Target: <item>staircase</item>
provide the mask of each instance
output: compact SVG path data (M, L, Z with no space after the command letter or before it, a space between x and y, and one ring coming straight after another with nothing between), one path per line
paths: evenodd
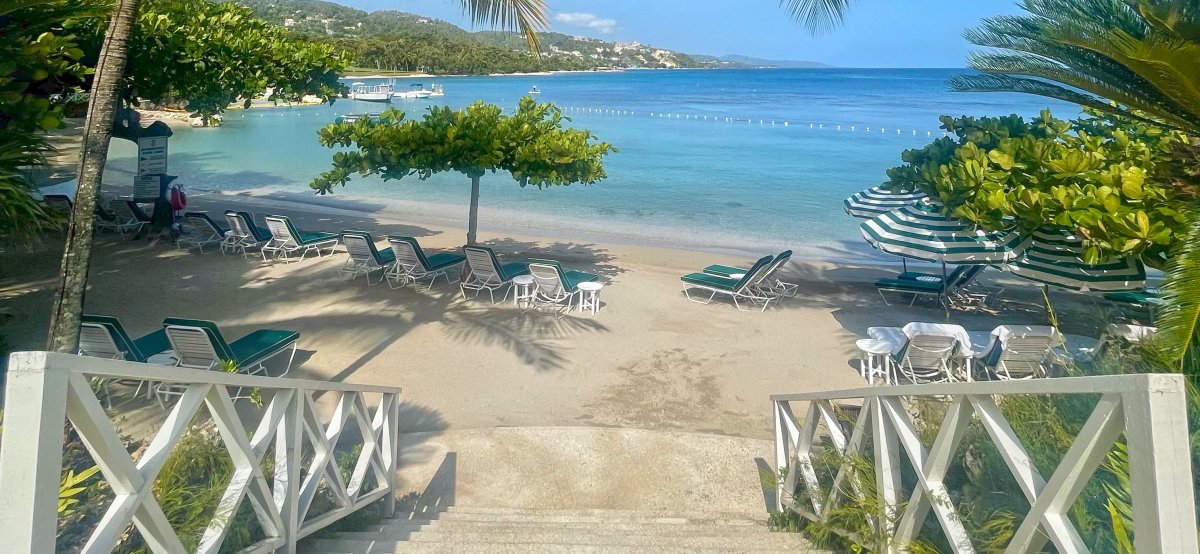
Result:
M303 541L301 551L314 554L369 554L410 552L505 553L602 552L606 553L685 552L812 552L811 547L797 534L769 532L763 520L735 514L612 509L543 509L462 507L454 506L434 515L401 514L361 532L342 532L331 538Z

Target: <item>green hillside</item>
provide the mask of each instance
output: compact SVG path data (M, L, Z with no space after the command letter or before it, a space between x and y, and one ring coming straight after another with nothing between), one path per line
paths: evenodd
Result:
M476 74L563 70L582 70L628 68L679 68L736 67L741 65L708 56L694 56L635 43L617 43L556 33L541 33L542 53L538 59L529 55L523 35L493 31L469 32L448 22L398 11L381 11L369 12L321 0L237 0L253 10L257 16L307 38L334 43L355 54L357 67L393 71L408 71L438 74Z

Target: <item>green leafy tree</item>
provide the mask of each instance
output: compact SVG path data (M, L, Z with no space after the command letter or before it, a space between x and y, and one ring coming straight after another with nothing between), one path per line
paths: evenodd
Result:
M252 16L250 9L233 4L191 0L147 0L141 7L128 47L129 54L128 67L119 86L124 104L134 104L140 98L155 103L180 104L208 122L232 103L241 102L248 107L252 99L270 90L270 100L295 101L306 95L314 95L326 101L332 100L345 89L338 81L339 73L349 65L351 55L331 45L313 43L292 37L283 29ZM87 44L98 50L103 37L101 24L94 20L86 20L78 24L80 34L88 37Z
M1189 139L1180 131L1165 130L1145 121L1096 112L1072 121L1057 120L1047 111L1027 122L1019 116L942 118L943 127L951 136L939 138L923 148L903 151L904 165L887 170L889 187L922 190L945 206L947 211L993 231L1015 225L1027 232L1046 226L1056 226L1084 236L1087 242L1086 258L1092 262L1115 256L1140 256L1150 265L1162 268L1187 233L1187 208L1195 202L1198 179L1186 180L1175 173L1174 150Z
M387 181L413 175L424 181L436 173L451 171L464 174L471 179L471 196L467 237L467 244L476 243L480 178L489 172L508 171L521 186L533 185L539 187L577 183L590 184L606 177L601 161L613 148L607 143L593 141L594 136L589 130L563 129L564 118L558 108L550 104L540 104L526 96L512 115L505 115L498 106L477 102L461 110L432 106L422 120L407 120L404 113L395 109L385 112L377 121L366 118L351 122L334 123L319 131L319 141L326 147L351 147L355 149L334 153L333 168L316 179L311 186L320 193L328 193L337 185L346 185L352 175L379 175Z

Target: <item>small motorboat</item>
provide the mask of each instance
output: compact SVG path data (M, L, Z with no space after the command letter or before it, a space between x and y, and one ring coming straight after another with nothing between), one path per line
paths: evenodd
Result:
M367 85L361 82L356 82L351 85L350 99L357 100L375 102L390 102L393 94L392 86L388 84L378 85Z
M403 92L395 92L394 96L406 99L427 99L433 95L433 91L423 89L423 84L419 83L414 83L410 85L409 91Z
M531 88L528 92L528 94L533 95L540 94L541 92L539 88L536 85L531 87Z
M441 97L445 96L444 90L442 84L432 84L430 94L431 97Z

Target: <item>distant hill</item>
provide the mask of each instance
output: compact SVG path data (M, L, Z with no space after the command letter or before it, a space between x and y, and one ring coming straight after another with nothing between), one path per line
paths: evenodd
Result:
M765 59L741 55L725 55L718 58L718 60L750 67L798 68L827 68L832 66L822 63L813 61L791 60L779 60Z
M710 56L695 56L638 43L621 43L549 32L539 33L543 54L538 61L527 55L525 38L520 34L491 31L469 32L445 21L398 11L365 11L322 0L236 0L254 11L257 16L299 35L335 43L355 53L356 65L366 68L437 73L486 73L577 69L691 68L742 67L738 62L723 60Z

